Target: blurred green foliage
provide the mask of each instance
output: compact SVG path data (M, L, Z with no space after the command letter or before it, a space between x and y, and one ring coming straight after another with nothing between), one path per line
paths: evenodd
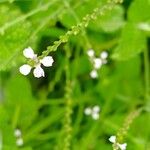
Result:
M82 30L80 34L70 37L69 42L60 45L56 52L49 53L54 57L54 65L50 68L45 68L46 78L35 79L32 74L26 77L21 75L18 69L22 63L26 62L22 54L23 49L30 46L40 55L46 48L59 38L59 36L65 34L71 27L81 22L81 20L86 14L91 13L94 8L104 6L108 0L61 0L13 0L0 0L0 150L70 150L64 147L66 140L72 150L111 150L112 146L108 139L112 135L116 135L118 131L122 126L127 115L134 110L142 107L147 108L133 121L125 138L122 142L127 142L127 150L150 150L150 87L149 51L150 21L150 0L125 0L123 4L117 4L105 14L99 16L93 21L91 21L88 27ZM87 56L87 52L90 48L94 49L97 56L105 49L109 54L108 63L98 72L99 76L97 79L93 79L89 76L92 66ZM99 105L101 109L99 120L92 120L92 118L85 116L84 111L87 106ZM21 130L24 143L20 148L16 144L16 138L13 131L17 128ZM70 113L70 115L65 114Z

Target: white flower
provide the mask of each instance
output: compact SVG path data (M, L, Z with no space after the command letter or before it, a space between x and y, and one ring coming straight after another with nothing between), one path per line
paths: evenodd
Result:
M98 120L99 118L99 113L97 113L93 112L92 115L92 117L94 120Z
M111 136L109 139L109 140L111 143L115 143L116 141L116 136Z
M91 78L97 78L98 76L97 70L101 68L103 64L106 64L107 63L107 59L108 55L107 51L102 51L99 57L96 57L93 49L91 49L87 51L87 55L88 55L93 66L93 69L90 74Z
M94 64L94 68L96 69L100 69L102 65L102 60L100 58L96 58L93 60Z
M88 107L88 109L87 107L84 111L85 115L91 115L92 111L92 109Z
M122 150L126 150L127 144L128 143L120 144L118 143L119 148Z
M97 105L93 107L93 112L98 113L99 113L100 109L101 108Z
M94 57L94 53L95 53L93 49L89 49L87 52L87 55L90 57Z
M125 143L121 144L116 141L116 136L114 136L114 135L110 137L109 140L110 142L114 144L115 142L119 149L120 148L122 150L126 150L127 144L128 143Z
M102 59L106 59L108 57L108 53L105 51L103 51L100 55L101 60Z
M46 67L48 67L52 66L52 65L54 61L52 57L53 56L45 56L44 58L40 59L37 57L37 53L36 55L31 47L27 47L29 48L25 48L23 52L23 55L27 58L28 58L33 62L33 66L29 65L30 64L25 64L20 67L19 69L20 73L24 75L28 75L30 72L32 68L36 68L33 71L33 75L38 78L46 76L45 75L44 71L41 67L41 64Z
M28 75L30 72L32 67L30 65L26 64L22 65L19 69L20 73L24 75Z
M24 143L22 138L18 138L16 141L16 145L18 146L22 146Z
M22 133L20 129L15 129L14 134L16 138L17 136L17 138L22 136Z
M98 120L99 119L99 115L100 107L97 105L92 108L88 107L84 110L85 115L91 115L91 116L94 120Z
M96 70L92 70L90 74L91 78L97 78L98 76L98 74Z

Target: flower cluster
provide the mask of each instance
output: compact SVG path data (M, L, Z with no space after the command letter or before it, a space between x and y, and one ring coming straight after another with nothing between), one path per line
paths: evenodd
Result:
M91 115L91 116L94 120L98 120L99 118L100 107L97 105L92 108L90 107L85 108L84 112L86 116L87 114L87 116Z
M52 57L53 56L47 56L41 59L40 60L37 56L37 53L36 55L31 47L29 47L25 49L24 48L23 55L30 60L31 63L32 61L32 65L26 64L22 65L19 69L20 73L24 75L28 75L30 72L32 68L34 68L33 73L34 76L38 78L46 76L45 75L44 71L41 66L42 65L46 67L48 67L52 66L52 65L54 61Z
M22 136L22 133L20 129L16 129L15 128L14 135L16 138L16 145L18 146L22 146L24 144Z
M126 150L127 144L128 143L125 143L121 144L117 142L116 138L117 137L113 135L113 136L110 137L109 140L111 143L116 144L114 145L118 147L116 148L120 148L120 150Z
M88 55L91 62L93 66L93 69L90 73L91 78L97 78L98 76L98 72L97 72L102 66L102 65L107 63L107 61L108 53L105 51L101 52L100 56L99 57L95 57L95 53L93 49L89 49L87 52L87 56Z

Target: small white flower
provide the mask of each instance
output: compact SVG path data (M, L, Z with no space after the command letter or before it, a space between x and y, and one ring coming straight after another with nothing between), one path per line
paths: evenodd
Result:
M94 120L98 120L99 118L99 113L94 112L92 113L92 117Z
M19 69L20 73L26 76L27 75L30 73L32 67L30 65L26 64L22 65Z
M128 143L125 143L121 144L116 141L116 136L114 136L114 135L110 137L109 140L110 142L114 144L115 142L119 149L120 148L122 150L126 150L127 144Z
M44 71L41 67L41 63L42 64L46 67L48 67L52 66L52 65L54 61L52 57L53 56L47 56L41 59L40 60L37 56L37 53L36 55L31 47L27 47L29 48L25 48L23 52L23 55L27 58L28 58L33 62L33 66L31 66L27 64L22 65L19 69L20 73L24 75L28 75L30 72L32 68L36 68L33 71L33 75L38 78L46 76L45 75Z
M106 59L108 57L108 53L105 51L103 51L100 55L101 60L102 59Z
M91 78L97 78L98 76L98 74L96 70L92 70L90 74Z
M90 57L94 57L94 55L95 53L93 49L90 49L87 51L87 55Z
M16 145L18 146L22 146L24 143L22 138L18 138L16 141Z
M98 76L97 70L101 68L103 64L106 64L107 63L107 59L108 55L107 51L105 51L101 52L100 57L96 57L93 49L91 49L87 51L87 53L90 58L90 60L93 66L93 71L91 71L90 76L93 78L97 78Z
M109 139L109 140L111 143L115 143L116 141L116 136L111 136Z
M92 111L92 109L88 107L88 109L87 107L84 111L85 115L91 115Z
M118 143L119 148L122 150L126 150L127 144L128 143L120 144Z
M38 78L46 76L45 75L44 70L39 66L37 66L33 71L34 76Z
M91 115L91 116L94 120L98 120L99 119L99 115L100 107L97 105L96 104L93 108L87 107L84 111L85 115Z
M97 105L93 107L93 112L98 113L99 113L100 109L101 108Z
M45 57L41 60L40 61L45 67L49 67L52 66L52 65L54 61L52 57L51 56L47 56Z
M100 69L102 65L102 60L99 58L95 58L94 61L94 68L96 69Z
M19 129L15 129L14 134L16 138L17 136L17 138L22 136L21 130Z

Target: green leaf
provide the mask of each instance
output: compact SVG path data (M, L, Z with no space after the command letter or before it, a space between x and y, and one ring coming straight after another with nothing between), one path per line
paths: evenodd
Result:
M126 60L135 56L141 52L145 47L146 39L144 34L137 28L136 27L134 24L128 23L127 23L122 32L121 38L119 43L118 45L114 51L112 58L119 60Z
M128 18L130 21L137 22L141 22L145 21L144 22L150 19L150 4L148 0L134 0L130 7L128 11Z
M6 92L5 90L6 97L5 102L6 100L6 106L7 110L9 113L13 126L19 125L20 126L23 128L25 128L29 126L32 122L36 115L38 106L38 103L33 99L31 91L31 87L29 82L25 77L19 76L13 76L9 81L7 86L6 87Z
M21 59L18 55L21 49L25 48L23 47L28 43L26 43L29 37L31 30L31 25L29 21L23 20L25 21L20 21L14 24L10 25L15 19L21 16L22 18L22 15L18 8L17 7L13 7L13 5L0 5L0 18L1 16L0 23L0 32L1 30L0 39L0 70L4 70L5 69L13 66L16 65L16 62L19 62ZM9 11L9 16L8 14ZM13 58L13 62L12 60Z

